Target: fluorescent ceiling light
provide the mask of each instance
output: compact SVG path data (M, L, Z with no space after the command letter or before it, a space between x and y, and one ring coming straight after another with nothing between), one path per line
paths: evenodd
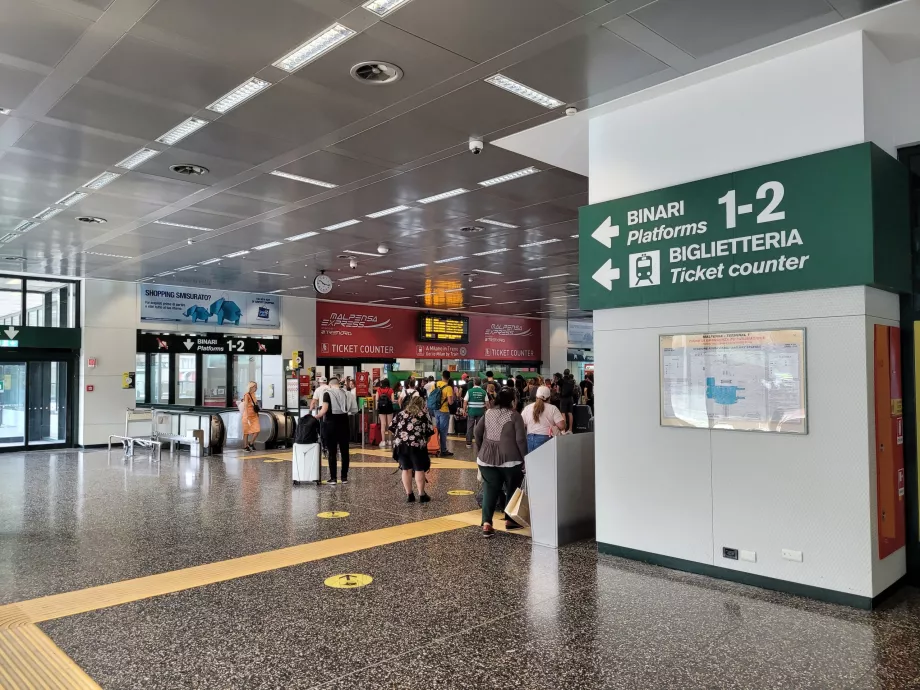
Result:
M213 229L200 226L172 222L160 220L158 220L153 223L161 225L202 231L207 232L213 231L211 230Z
M402 267L399 268L399 270L409 270L417 268L419 268L427 266L427 264L425 263L420 263L416 264Z
M154 277L147 277L143 278L136 282L146 282L152 280L154 280Z
M434 261L435 264L441 264L466 259L469 257L463 256L458 256Z
M561 240L557 238L549 239L518 245L522 248L525 248L544 245L552 243L560 242Z
M221 258L214 258L210 259L199 262L199 265L207 265L219 262L221 261Z
M270 82L254 77L252 77L211 104L207 106L207 109L221 114L225 113L249 99L272 85Z
M14 240L22 236L20 234L12 233L8 233L0 239L0 243L6 243Z
M412 207L402 205L397 206L386 209L376 212L368 214L366 217L371 218L377 218L385 216L407 210Z
M95 190L101 189L103 187L121 176L121 174L107 171L97 176L83 185L84 188Z
M12 111L11 109L3 107L0 107L0 115L9 115Z
M482 304L478 304L470 305L469 304L467 308L475 308L491 306L490 304L486 303Z
M391 273L394 271L390 269L386 269L388 270L383 270L369 273L366 275L370 276L374 276L386 274Z
M464 288L460 287L462 288L457 288L445 290L441 290L439 294L445 294L459 292L463 290Z
M511 281L506 281L505 285L506 284L515 284L527 282L530 282L534 279L530 278L526 278L524 279L519 279Z
M491 186L530 175L540 172L541 169L531 166L526 168L503 175L486 180L478 183L481 186Z
M364 277L359 275L353 275L355 276L350 276L337 279L338 282L344 282L357 279Z
M541 297L539 298L533 298L522 300L522 301L526 302L541 301L545 299Z
M131 170L145 162L160 153L160 151L148 148L142 148L114 165L118 167Z
M89 251L84 251L83 254L113 258L130 259L134 257L129 256L95 252Z
M417 203L424 204L430 203L449 198L463 194L468 192L468 190L464 188L458 188L453 190L418 200Z
M168 145L173 145L200 129L208 124L209 121L194 117L190 117L178 125L156 139L157 142Z
M225 254L223 258L234 258L245 255L251 252L249 251L251 250L242 250L235 252L226 255Z
M517 303L514 301L507 301L509 302L496 303L495 306L507 305Z
M381 17L383 17L409 2L412 0L368 0L361 5L369 11Z
M500 272L483 269L473 269L473 272L484 274L501 275L503 274Z
M18 224L13 230L15 232L26 232L40 224L34 221L26 220Z
M474 253L474 256L483 256L493 254L501 253L511 251L509 248L500 248L477 253Z
M529 272L540 271L546 270L547 267L534 267L528 269Z
M377 287L382 288L389 289L404 290L407 288L403 287L386 285L377 285Z
M77 192L75 191L63 197L56 202L58 205L62 205L68 207L80 201L88 196L88 194L83 192Z
M566 283L566 285L577 287L580 287L580 284L578 283Z
M367 252L352 250L347 250L347 253L350 254L361 255L376 258L381 258L381 255L377 253Z
M511 224L498 221L491 220L489 219L481 218L474 221L476 222L503 228L514 229L518 227L518 226Z
M53 217L62 211L64 209L49 207L32 216L34 219L41 220L47 220Z
M290 274L285 273L265 271L255 270L253 273L265 275L282 276L288 277Z
M571 237L569 238L578 239L579 237L579 235L578 234L574 234L569 236Z
M331 231L350 226L360 223L362 221L353 219L321 228L321 229L328 231Z
M183 267L177 268L176 267L175 272L179 272L196 269L196 265L188 265Z
M285 289L278 289L276 290L270 291L269 294L276 294L287 290Z
M412 296L401 296L399 297L390 297L386 298L392 301L393 300L397 300L412 299Z
M326 188L336 188L337 185L330 183L285 172L278 170L269 172L269 174L279 177Z
M497 284L486 284L484 285L475 285L473 289L481 289L493 287L497 286Z
M155 274L155 277L161 277L171 275L175 274L174 273L173 271L167 271L157 274Z
M471 294L470 296L479 299L492 299L492 297L484 295L475 295Z
M283 243L279 241L274 241L259 245L252 248L254 250L262 250L282 245Z
M540 276L539 278L542 279L550 279L568 276L570 274L568 273L559 273L561 274L556 274L544 276Z
M356 31L336 22L330 27L301 45L280 59L273 63L273 66L291 73L299 69L354 35Z
M285 237L285 241L295 241L315 236L319 234L318 232L314 231L310 231L301 234L286 238Z
M497 74L485 79L486 82L526 99L538 104L548 109L553 109L563 105L563 102L558 100L520 83L501 74Z

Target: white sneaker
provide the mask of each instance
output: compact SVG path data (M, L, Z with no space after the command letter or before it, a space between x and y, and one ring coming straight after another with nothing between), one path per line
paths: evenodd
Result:
M381 442L379 445L379 448L384 448L386 447L386 443L385 442Z

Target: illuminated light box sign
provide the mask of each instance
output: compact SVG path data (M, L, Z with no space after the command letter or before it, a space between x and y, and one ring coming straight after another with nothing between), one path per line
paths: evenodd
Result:
M473 359L497 361L515 361L538 362L542 357L541 321L533 319L479 314L464 316L467 321L467 343L451 342L423 342L418 339L420 317L431 314L408 309L398 309L373 305L360 305L319 301L317 305L317 357L322 358L353 358L366 360L406 358L419 359ZM437 315L456 320L456 315Z
M281 301L278 295L239 292L206 288L140 284L138 288L141 322L166 322L188 324L199 324L208 327L241 327L280 329L280 309Z
M909 200L907 169L870 142L584 207L579 211L579 238L580 305L585 310L863 285L899 292L910 291Z
M418 341L423 342L447 343L456 344L469 344L469 319L464 316L450 316L425 313L418 316L419 322Z

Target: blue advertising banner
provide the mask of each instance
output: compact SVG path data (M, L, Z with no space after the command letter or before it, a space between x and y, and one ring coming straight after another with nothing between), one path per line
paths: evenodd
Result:
M206 288L139 284L140 318L142 322L165 322L191 324L205 324L209 327L213 326L263 328L275 329L280 328L280 297L276 295L238 292Z

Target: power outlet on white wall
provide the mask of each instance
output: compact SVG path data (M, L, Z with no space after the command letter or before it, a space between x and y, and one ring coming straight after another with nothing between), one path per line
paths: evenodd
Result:
M782 555L783 559L784 559L796 562L803 562L803 555L802 551L787 549L782 549Z
M740 560L750 562L756 562L756 552L747 550L740 550L739 555Z

